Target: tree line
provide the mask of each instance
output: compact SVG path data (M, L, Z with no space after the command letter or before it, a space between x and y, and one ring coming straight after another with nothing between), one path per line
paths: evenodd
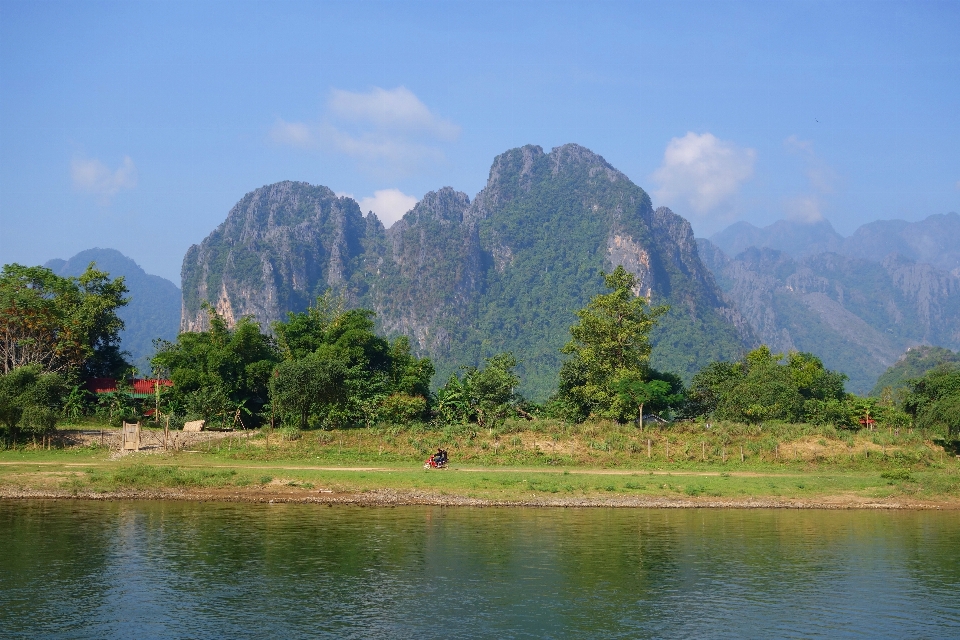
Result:
M434 422L494 427L509 418L534 419L545 417L577 422L593 418L635 423L642 429L645 421L702 420L806 422L848 428L912 425L938 429L950 436L960 429L960 368L948 364L913 380L899 397L861 398L845 392L846 375L827 370L820 359L808 353L775 354L763 345L734 362L714 362L696 373L687 387L677 375L650 367L650 333L669 309L651 305L636 292L636 278L621 266L602 276L608 292L596 295L576 314L555 394L541 405L518 395L517 361L511 353L494 354L481 365L464 367L432 392L433 363L415 354L406 336L389 339L377 334L372 310L346 308L343 301L328 291L306 310L273 323L266 333L252 318L243 318L232 327L208 304L204 308L211 318L208 331L182 333L173 341L156 340L152 376L169 378L173 384L139 406L123 384L132 372L120 349L119 334L124 325L115 312L127 302L123 277L112 280L92 264L79 278L63 278L42 267L4 266L0 279L3 372L0 376L0 425L9 433L42 433L55 428L59 419L94 414L115 422L138 419L146 408L157 408L175 424L197 418L219 428L282 426L300 430ZM94 377L115 377L121 382L116 392L94 395L84 391L84 383Z

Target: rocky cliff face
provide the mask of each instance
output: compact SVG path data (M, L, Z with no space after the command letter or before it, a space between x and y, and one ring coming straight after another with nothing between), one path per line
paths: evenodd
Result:
M377 219L365 220L354 199L338 196L328 188L297 182L283 182L263 187L246 195L229 213L226 220L199 245L192 246L185 256L181 274L183 287L182 332L206 329L207 317L200 308L203 302L211 303L231 324L244 315L251 315L266 328L271 321L285 318L286 311L302 311L329 287L346 292L353 303L360 299L367 261L380 258L377 241L383 239L384 229Z
M440 378L497 352L512 350L522 362L523 393L542 399L554 388L560 363L559 347L567 340L575 311L603 288L599 272L622 264L640 278L639 292L654 304L669 303L673 309L654 337L654 365L689 375L711 359L735 357L754 340L750 326L725 299L700 259L689 222L665 208L654 210L646 193L599 156L579 145L565 145L546 153L536 145L510 150L494 159L486 187L472 200L448 187L429 194L389 230L371 214L364 218L354 200L338 197L328 188L288 182L264 187L245 196L207 239L187 252L183 269L183 330L204 328L201 301L209 301L230 321L249 314L266 326L289 310L301 311L328 287L343 293L349 303L374 309L385 332L408 335L418 349L434 358Z
M878 378L911 345L934 344L952 348L960 347L960 278L930 265L917 263L897 254L889 255L881 264L828 252L797 260L775 249L752 247L733 258L727 256L708 240L700 240L701 256L714 273L730 304L738 308L761 340L777 351L801 350L816 353L830 367L850 375L850 389L858 393L868 393Z

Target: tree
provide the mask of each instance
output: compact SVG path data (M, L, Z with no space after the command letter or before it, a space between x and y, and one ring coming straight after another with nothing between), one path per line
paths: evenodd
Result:
M414 356L407 337L398 337L392 343L375 333L374 312L364 309L345 310L342 299L336 299L329 291L302 313L289 313L286 321L273 324L279 348L285 360L296 361L318 353L342 362L346 369L343 378L345 393L343 401L324 405L322 411L315 406L314 411L321 411L317 419L345 424L363 422L369 425L379 416L393 420L407 420L425 416L429 408L430 396L429 384L435 370L430 360Z
M287 421L295 420L301 429L307 429L313 416L317 416L321 419L330 414L332 407L347 400L348 392L346 380L348 373L348 365L331 347L327 346L299 359L286 360L278 365L270 383L270 388L272 401L279 414Z
M652 370L648 374L629 372L624 373L617 379L615 386L622 415L635 415L639 428L643 430L643 416L644 406L653 411L666 409L680 404L683 399L682 384L677 376L669 376L673 379L663 379L667 377Z
M610 293L594 296L588 305L576 313L580 321L570 329L571 339L560 351L573 356L562 365L558 398L582 417L590 413L619 419L623 417L621 394L618 388L620 381L646 382L650 380L649 357L651 348L648 336L661 316L668 311L668 306L648 307L647 300L636 293L637 282L635 277L620 265L611 274L601 274Z
M805 419L845 426L850 422L848 401L844 389L845 375L825 369L820 359L810 353L792 352L785 357L782 353L772 353L766 345L762 345L735 363L719 362L712 363L696 374L691 383L686 411L690 415L712 415L720 419L751 423L773 420L797 421Z
M18 428L37 433L44 433L54 429L61 414L66 387L63 377L55 373L44 373L40 365L35 364L19 367L7 373L0 375L0 424L9 432L15 435Z
M120 350L119 334L125 326L116 313L117 309L127 304L127 290L122 277L110 280L109 275L95 268L92 262L79 278L64 278L43 267L27 267L17 264L6 264L0 274L0 356L3 372L8 373L17 367L34 364L48 372L75 373L84 378L118 375L128 367Z
M451 376L446 385L437 392L437 413L446 421L476 422L481 426L489 426L505 419L515 408L520 399L515 390L520 380L513 370L518 364L512 353L502 353L486 359L484 368L464 367L465 372L462 378L455 375Z

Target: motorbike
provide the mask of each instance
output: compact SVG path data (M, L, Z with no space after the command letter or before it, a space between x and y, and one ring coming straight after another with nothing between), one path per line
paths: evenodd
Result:
M431 456L425 461L424 466L425 469L445 469L447 466L447 462L444 460L435 460L433 456Z

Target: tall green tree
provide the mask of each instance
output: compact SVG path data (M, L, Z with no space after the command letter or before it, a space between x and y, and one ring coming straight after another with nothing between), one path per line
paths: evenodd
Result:
M808 419L845 426L850 423L849 412L845 407L846 395L843 384L847 378L844 374L827 370L820 359L810 353L792 352L788 354L774 353L764 344L738 362L732 363L720 362L712 363L696 374L691 382L686 410L692 415L712 416L733 421L755 423L770 420L798 421Z
M515 391L521 380L514 371L518 363L512 353L501 353L486 359L483 367L464 367L464 375L460 377L454 374L437 393L437 412L441 418L449 422L475 422L480 426L488 426L501 422L509 415L516 412L516 407L521 398Z
M127 290L122 277L111 280L108 273L98 270L93 262L79 278L63 278L44 267L28 267L17 264L6 264L0 274L0 357L4 374L24 365L39 365L43 371L78 375L84 378L121 375L128 367L121 351L119 333L125 326L115 311L128 303Z
M649 360L651 348L649 337L659 318L669 310L666 306L650 307L646 299L637 294L637 278L620 265L613 272L602 276L609 293L594 296L586 307L576 312L580 321L570 329L571 339L560 351L571 356L561 367L558 398L582 417L591 414L624 420L623 396L617 387L630 380L641 383L651 379Z

